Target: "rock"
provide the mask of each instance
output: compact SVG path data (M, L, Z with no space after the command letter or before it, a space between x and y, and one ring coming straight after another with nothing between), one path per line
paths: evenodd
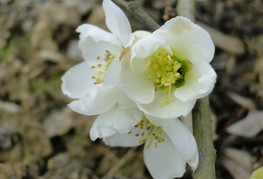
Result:
M0 101L0 110L2 110L8 113L16 113L20 110L20 106L14 103L5 101Z
M48 137L50 137L59 136L64 134L69 131L73 124L73 120L71 116L70 115L70 109L66 107L66 108L61 111L56 111L50 114L51 115L47 117L44 122L44 130Z

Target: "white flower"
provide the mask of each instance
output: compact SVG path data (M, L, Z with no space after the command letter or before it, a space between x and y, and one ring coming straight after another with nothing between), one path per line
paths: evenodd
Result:
M160 125L162 126L156 126L148 120L159 122L161 119L153 118L148 116L142 119L135 127L131 129L129 133L125 134L120 134L116 133L103 139L106 144L113 147L119 146L130 147L137 146L145 143L144 148L144 160L147 167L153 178L160 179L169 179L182 177L185 172L186 162L190 165L193 171L197 168L199 160L198 152L196 143L194 138L190 131L177 119L171 119L167 120Z
M119 81L119 75L121 67L119 57L124 49L133 42L134 35L131 32L131 28L128 20L122 10L109 0L104 0L103 3L106 19L106 24L112 33L103 30L95 26L89 24L85 24L78 27L77 30L80 34L79 48L81 49L85 61L68 70L62 78L62 92L75 100L68 105L73 110L81 114L88 115L99 115L91 130L91 139L94 140L97 138L105 137L117 131L121 133L126 132L137 123L142 117L142 112L138 110L137 106L122 93L118 85ZM108 131L102 134L102 131Z
M195 141L193 136L175 116L184 115L189 109L184 109L185 106L189 106L188 101L194 102L198 98L208 93L207 90L212 90L202 88L209 78L206 72L199 72L206 67L211 71L207 58L206 50L195 51L190 55L186 55L175 51L180 49L172 43L170 44L169 24L168 23L157 31L152 34L144 31L139 31L132 34L129 22L124 13L111 0L103 0L103 6L106 18L106 24L111 33L89 24L79 26L76 31L80 33L80 39L79 46L82 52L85 61L68 70L62 78L62 92L75 100L68 105L71 109L81 114L88 115L99 115L93 124L90 133L91 141L101 137L107 145L114 146L138 146L145 142L144 156L145 162L147 167L154 178L169 179L175 177L180 177L184 174L186 162L190 165L194 171L197 167L199 158ZM165 80L160 87L154 78L159 75L154 72L154 61L149 60L151 55L160 53L161 57L168 56L168 51L171 56L178 64L173 65L174 71L178 71L180 78L183 77L182 81L177 80L174 86L167 84ZM198 95L190 93L190 97L186 95L182 99L177 96L163 100L161 98L161 106L156 101L163 96L168 97L172 91L180 91L179 89L193 84L197 86L194 88L199 90ZM175 107L181 99L183 107ZM191 77L192 73L199 75L196 77ZM159 118L167 118L164 122ZM175 58L171 55L176 54ZM183 108L184 113L180 112ZM167 64L167 68L171 67ZM174 39L177 40L175 35Z
M187 115L192 109L197 99L201 98L209 94L213 89L216 79L216 74L213 69L209 64L213 57L214 53L214 45L208 33L184 17L176 17L167 22L157 30L151 34L138 40L131 48L131 53L126 55L122 60L124 61L121 73L121 78L123 91L133 100L137 103L138 107L146 114L161 118L171 118Z

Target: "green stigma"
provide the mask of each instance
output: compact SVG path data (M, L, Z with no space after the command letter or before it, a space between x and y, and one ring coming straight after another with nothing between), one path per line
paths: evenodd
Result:
M185 77L186 73L190 70L192 65L190 61L178 59L174 54L169 54L166 50L162 49L159 49L153 53L148 59L147 68L149 72L148 79L149 80L153 81L156 90L160 89L164 90L165 93L170 93L172 89L178 88L184 85L185 81Z

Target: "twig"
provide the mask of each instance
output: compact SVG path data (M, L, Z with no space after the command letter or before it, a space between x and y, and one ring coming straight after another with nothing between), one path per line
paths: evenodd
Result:
M199 152L200 159L199 164L197 169L194 173L194 179L215 179L215 161L216 155L215 150L213 144L213 135L211 121L211 113L209 105L209 100L208 96L204 98L199 100L198 100L192 112L193 118L193 133L195 137L197 144Z
M113 0L114 2L118 4L118 5L124 7L127 11L129 9L128 4L125 0Z
M198 100L192 112L193 128L193 133L195 137L197 143L199 154L200 161L197 169L193 175L194 179L216 179L215 170L215 161L216 155L215 150L213 144L213 136L211 118L211 112L209 102L209 96L205 97L205 98ZM179 0L177 6L177 13L190 19L195 22L195 0Z
M195 19L195 0L179 0L177 4L176 10L179 15L186 17L189 19L191 19L194 23Z
M134 151L136 150L133 148L132 148L113 166L103 178L104 179L112 178L113 174L117 172L125 163L135 155Z
M160 26L146 13L141 9L140 4L138 1L135 1L127 2L123 0L112 0L116 3L122 6L131 13L132 13L133 16L142 23L144 24L153 31L159 28Z

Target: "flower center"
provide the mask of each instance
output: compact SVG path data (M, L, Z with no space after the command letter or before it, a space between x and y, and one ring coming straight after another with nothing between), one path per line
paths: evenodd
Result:
M151 147L152 143L156 148L157 146L157 144L165 141L165 139L163 137L163 131L161 127L153 125L148 119L144 116L142 120L134 127L138 129L138 132L134 136L141 137L138 141L139 144L145 143L146 141L146 144L145 144L147 148ZM133 132L129 132L130 135Z
M165 93L170 93L172 89L174 89L184 85L185 81L185 75L191 68L191 62L187 60L183 60L179 59L174 55L169 54L166 50L162 49L159 49L153 53L150 57L148 57L147 69L149 70L148 80L149 80L153 81L155 88L164 90Z
M104 64L100 63L95 66L95 65L90 67L97 70L94 76L90 77L95 80L94 85L99 84L103 82L105 78L105 75L110 65L114 59L116 57L108 50L106 50L103 58L99 56L98 55L97 60L103 60L106 62L102 63Z

